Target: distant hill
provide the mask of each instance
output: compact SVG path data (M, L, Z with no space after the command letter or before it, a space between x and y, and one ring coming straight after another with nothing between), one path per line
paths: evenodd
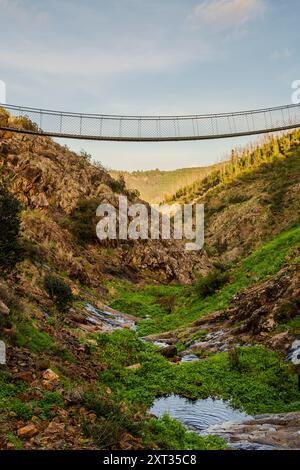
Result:
M219 166L218 164L204 167L183 168L170 171L153 170L128 172L126 171L112 170L109 172L112 177L116 179L123 175L128 189L133 190L137 189L140 192L141 198L151 203L161 203L165 198L174 194L178 189L191 184L197 180L204 178Z

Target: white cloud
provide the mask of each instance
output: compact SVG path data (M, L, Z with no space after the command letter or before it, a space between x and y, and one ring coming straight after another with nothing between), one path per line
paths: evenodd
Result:
M265 0L204 0L194 8L193 12L188 19L194 27L200 27L204 25L222 30L230 28L240 28L250 21L260 16L262 16L266 8Z
M292 57L293 54L291 50L287 48L288 49L280 50L274 50L270 55L271 60L276 61L288 60L288 59Z
M185 44L180 48L164 47L159 49L157 45L149 44L128 47L124 46L115 47L107 51L105 48L80 48L56 50L50 48L46 51L37 45L29 43L18 47L0 50L0 62L2 66L14 70L20 70L33 73L61 76L96 77L106 77L123 73L150 71L154 72L167 70L171 68L197 61L210 61L212 56L210 47L197 45L189 48Z
M48 21L49 17L48 13L39 6L25 4L23 0L0 0L0 8L2 15L12 19L17 22L19 27L21 27L26 30L30 29L33 24L41 26L45 25Z

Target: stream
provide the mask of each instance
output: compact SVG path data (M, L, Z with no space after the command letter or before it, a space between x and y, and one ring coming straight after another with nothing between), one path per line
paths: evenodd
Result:
M149 413L159 418L166 413L183 424L186 428L204 436L209 435L216 435L225 439L228 443L230 448L244 450L300 449L300 414L294 413L261 415L252 417L241 411L232 407L229 403L223 400L210 398L195 400L187 399L178 395L172 395L155 399ZM129 317L108 307L100 309L86 302L85 308L88 315L87 322L109 332L118 329L125 328L136 331L136 322ZM300 340L296 340L290 347L286 359L296 365L300 364ZM188 348L181 355L181 362L189 362L201 360L193 352L192 348ZM167 342L159 340L150 340L145 336L141 341L150 341L161 350L170 346Z
M89 315L87 319L88 322L94 325L105 326L110 330L123 328L127 328L135 331L136 327L135 322L131 320L126 318L125 316L120 313L107 310L101 310L97 308L89 303L86 303L85 307Z
M161 417L166 413L183 424L190 429L198 432L203 433L211 426L229 421L234 422L242 421L249 417L248 415L240 411L233 408L224 401L210 398L199 400L190 400L177 395L171 395L167 397L157 398L150 410L150 413L157 417Z

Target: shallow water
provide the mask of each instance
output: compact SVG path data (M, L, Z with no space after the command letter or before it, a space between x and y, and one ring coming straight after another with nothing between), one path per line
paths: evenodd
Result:
M293 363L293 364L298 365L300 364L300 340L295 340L292 345L288 353L287 359Z
M199 357L193 354L187 354L183 356L182 357L181 362L191 362L198 361L199 359Z
M99 325L103 324L108 326L112 329L124 328L125 327L132 329L130 330L135 330L135 324L134 322L123 317L121 315L113 314L104 310L101 310L88 303L84 306L91 316L87 317L89 322L96 325L99 324Z
M229 404L222 400L215 400L211 398L193 401L176 395L172 395L170 396L156 399L150 411L150 413L158 417L162 417L164 413L168 413L172 417L176 419L189 428L200 432L204 431L213 425L231 421L235 422L244 420L248 415L231 407Z

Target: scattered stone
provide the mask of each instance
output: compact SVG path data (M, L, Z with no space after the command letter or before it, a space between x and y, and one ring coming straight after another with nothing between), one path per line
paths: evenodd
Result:
M33 424L30 424L18 429L18 433L19 437L29 438L35 435L39 432L38 428Z
M177 350L176 346L172 345L171 345L163 348L159 351L161 355L167 358L171 358L177 355Z
M31 372L29 371L24 371L22 372L21 372L14 374L13 379L16 380L20 380L24 381L29 384L30 383L33 381L33 376Z
M63 423L59 423L52 421L48 426L45 431L46 434L55 434L64 432L65 428L65 426Z
M35 367L36 365L36 369L42 371L48 369L50 365L50 362L46 359L45 359L39 358L41 359L37 359L36 362Z
M94 413L90 413L88 416L88 418L91 423L95 423L97 419L97 415Z
M136 370L141 368L142 367L140 363L136 363L138 364L134 364L126 367L126 369L132 370Z
M0 341L0 364L4 365L5 363L6 365L6 346L4 342L5 341Z
M4 302L0 300L0 315L7 316L9 315L10 311L6 304L2 303Z
M58 383L54 383L47 380L43 380L42 383L43 388L44 388L49 391L53 391L55 388L57 384Z
M213 434L225 438L229 443L232 448L244 450L265 450L269 449L280 450L300 450L300 412L267 415L269 414L255 416L251 419L240 422L228 422L221 424L214 425L205 430L205 434Z
M77 389L72 389L74 390L68 390L64 393L64 397L68 405L73 405L80 404L82 401L83 395L82 391Z
M54 382L59 382L59 376L54 372L50 369L46 369L42 374L43 379L47 381Z

